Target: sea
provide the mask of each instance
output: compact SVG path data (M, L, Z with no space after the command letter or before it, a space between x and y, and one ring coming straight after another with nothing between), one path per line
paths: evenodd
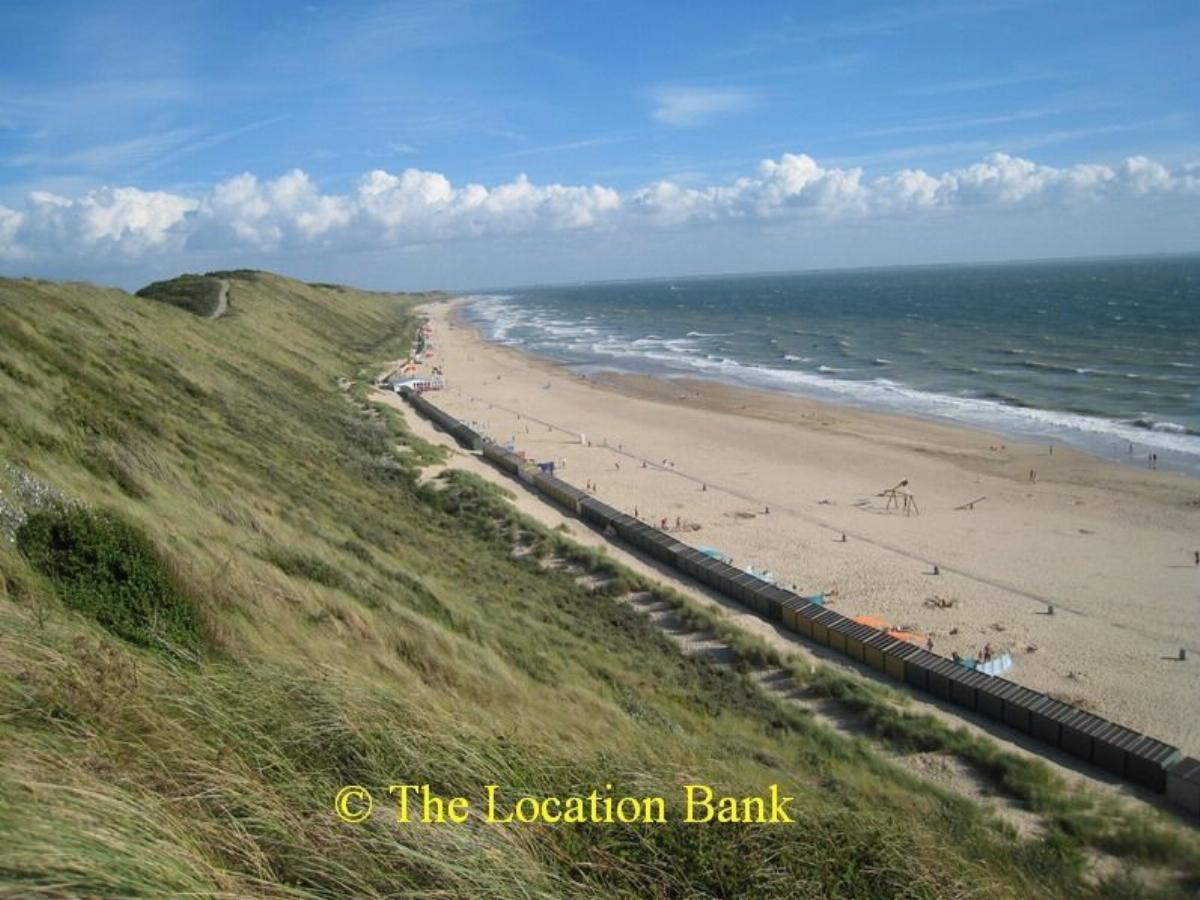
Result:
M1157 467L1200 477L1200 255L1168 257L909 267L603 282L512 289L472 295L464 313L487 339L568 365L585 374L606 371L694 377L802 395L836 403L985 428L1019 439L1066 445L1130 465L1147 466L1155 454Z

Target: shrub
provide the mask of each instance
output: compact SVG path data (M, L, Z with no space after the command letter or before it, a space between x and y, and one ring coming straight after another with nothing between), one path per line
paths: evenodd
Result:
M171 578L148 537L132 524L111 513L94 511L83 507L61 505L31 513L16 533L17 547L36 569L50 578L64 603L94 618L106 630L137 645L160 648L164 645L194 649L200 642L200 626L196 611Z
M136 292L137 296L167 303L181 308L199 316L210 316L216 309L221 288L219 280L215 278L190 274L186 274L173 279L153 283L142 288Z

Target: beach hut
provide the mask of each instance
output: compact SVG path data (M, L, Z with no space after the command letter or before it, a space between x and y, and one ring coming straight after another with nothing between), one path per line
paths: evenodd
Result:
M1166 792L1168 798L1174 805L1200 817L1200 760L1188 756L1166 772Z

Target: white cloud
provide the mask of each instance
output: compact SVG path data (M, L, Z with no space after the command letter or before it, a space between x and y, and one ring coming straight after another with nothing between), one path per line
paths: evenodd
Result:
M19 213L0 207L0 256L101 256L110 254L133 257L182 243L184 219L200 205L196 200L163 192L124 187L98 189L73 199L46 192L32 192L27 198L25 211Z
M904 170L872 182L871 190L875 207L884 211L972 207L1019 208L1100 201L1107 199L1133 199L1165 194L1200 194L1200 181L1194 166L1186 166L1174 172L1161 164L1143 157L1130 157L1117 167L1097 164L1083 164L1062 168L1039 165L1029 160L998 153L967 167L932 176L920 170Z
M245 173L218 185L199 207L198 226L201 241L221 244L222 233L261 249L273 250L286 241L294 243L312 242L332 231L349 225L351 216L347 202L341 197L321 194L306 173L296 169L272 181L261 183L253 174Z
M265 182L249 172L220 183L199 198L129 187L95 189L73 198L47 192L31 192L21 210L0 206L0 259L65 261L104 258L127 260L188 251L268 253L309 248L345 250L400 248L499 235L541 235L590 230L625 231L679 229L698 223L750 223L802 218L818 220L910 217L975 209L1040 209L1105 204L1148 204L1161 197L1200 198L1200 163L1174 169L1145 157L1130 157L1118 165L1084 164L1057 168L1006 154L995 154L971 165L937 174L908 168L867 180L860 168L826 167L805 154L787 154L760 162L754 172L724 184L698 186L665 179L625 194L601 185L537 184L523 175L500 185L454 184L442 173L409 168L397 174L380 169L368 172L345 194L326 193L299 168Z
M21 227L25 217L22 213L4 206L0 204L0 259L10 258L15 259L20 258L22 252L16 242L16 236Z
M833 215L866 210L867 196L860 182L861 169L825 169L807 155L784 154L779 160L765 160L759 165L757 176L738 179L731 185L700 188L682 188L670 182L659 182L635 193L631 199L633 208L663 222L675 224L690 220L714 221L723 218L769 218L801 210Z
M220 246L222 235L264 250L296 245L342 243L358 246L394 246L491 234L588 228L598 225L621 204L617 191L599 186L535 185L522 175L512 182L491 188L471 183L457 188L441 173L412 169L393 174L379 168L362 176L348 195L323 195L304 172L296 170L264 183L248 172L218 185L200 206L197 243Z
M744 90L728 88L709 88L690 86L663 86L652 90L652 96L656 105L652 113L654 119L664 124L675 126L690 126L700 124L720 115L746 109L754 104L756 96Z

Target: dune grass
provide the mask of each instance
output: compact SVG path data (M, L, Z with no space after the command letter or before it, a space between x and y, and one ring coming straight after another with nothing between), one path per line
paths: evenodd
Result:
M485 897L1046 897L1185 896L1189 883L1174 876L1153 887L1133 887L1122 876L1088 877L1081 842L1066 834L1027 840L964 799L902 773L864 741L841 737L760 691L746 675L682 656L647 620L615 598L623 591L655 586L517 515L500 491L459 471L423 486L418 470L445 455L411 435L401 416L374 408L363 385L384 361L403 355L416 333L411 307L422 298L301 284L264 273L233 272L239 315L208 322L173 306L87 285L0 280L0 851L0 895L342 897L429 895ZM611 782L620 793L663 794L673 815L667 825L397 825L384 788L403 781L480 799L491 782L507 796L583 793ZM795 825L689 825L678 821L682 784L696 781L751 795L776 782L795 798ZM112 539L136 566L92 566L48 536L57 502L71 503L101 546ZM378 808L369 822L351 826L333 815L333 794L347 783L370 787ZM554 555L608 579L595 593L576 583L575 571L538 564ZM164 652L157 640L179 614L191 653Z

